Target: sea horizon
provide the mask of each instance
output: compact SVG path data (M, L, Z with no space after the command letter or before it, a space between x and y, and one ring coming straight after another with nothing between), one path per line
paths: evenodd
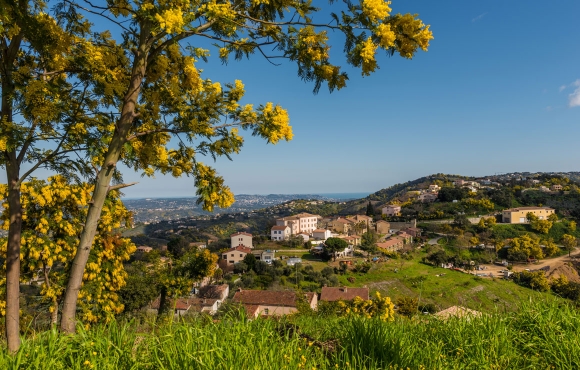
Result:
M249 194L245 193L237 194L233 196L296 196L298 200L299 196L318 196L331 199L338 200L345 200L365 198L373 192L350 192L328 193L280 193L258 194ZM122 197L121 200L133 200L156 199L193 199L198 198L195 196L144 196L140 197Z

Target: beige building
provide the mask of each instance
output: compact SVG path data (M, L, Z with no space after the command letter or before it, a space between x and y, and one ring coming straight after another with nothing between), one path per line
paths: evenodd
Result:
M392 252L397 251L403 248L405 243L404 244L404 239L399 237L393 237L381 243L377 243L377 247L381 248L387 251Z
M238 232L236 233L235 233L230 236L231 240L231 248L234 248L240 246L248 248L253 248L252 241L252 234L251 234L244 232Z
M538 219L543 220L547 219L550 215L555 213L555 210L553 208L545 207L519 207L502 211L502 223L519 224L528 223L527 216L528 213L531 213L538 217Z
M373 225L373 218L365 215L354 215L356 216L347 217L347 219L352 221L354 223L358 223L363 222L366 224L367 230L371 228Z
M559 191L563 190L563 186L558 184L554 184L556 185L552 185L550 189L552 191Z
M278 316L290 314L297 312L297 293L289 290L283 291L257 290L243 290L239 289L232 299L232 303L238 303L243 305L249 318L255 318L259 316ZM306 301L313 310L316 310L318 305L318 297L316 293L309 292L304 294Z
M353 222L351 220L344 218L339 218L331 222L331 226L333 231L341 233L346 234L351 231L353 226Z
M384 220L380 220L375 223L375 228L377 233L380 234L385 234L389 233L390 229L390 223Z
M291 235L296 235L300 233L306 233L310 234L313 230L317 229L318 219L323 218L320 216L307 213L301 213L299 214L282 218L276 220L276 226L289 226Z
M388 216L399 216L401 212L401 206L395 205L388 205L382 208L382 214Z
M241 246L239 246L222 253L222 260L226 261L228 265L232 265L239 262L243 261L245 257L248 253L251 253L251 249Z

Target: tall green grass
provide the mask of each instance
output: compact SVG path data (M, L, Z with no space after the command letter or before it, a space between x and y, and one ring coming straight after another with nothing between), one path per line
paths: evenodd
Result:
M62 335L55 330L24 338L21 350L14 356L0 351L0 369L272 369L526 369L580 369L580 314L575 308L550 302L524 303L517 312L488 314L480 318L439 320L431 317L420 317L413 320L398 319L393 322L359 318L324 318L313 316L299 316L277 320L263 319L248 321L242 318L225 318L218 322L202 319L185 322L139 326L133 323L113 323L81 331L75 336Z
M453 318L446 321L432 318L418 320L414 323L407 320L398 320L392 323L386 323L375 320L356 319L345 321L340 337L345 357L359 359L366 367L373 368L453 369L580 369L580 315L576 310L568 306L559 306L553 303L523 304L519 311L512 313L485 315L480 318L463 319Z

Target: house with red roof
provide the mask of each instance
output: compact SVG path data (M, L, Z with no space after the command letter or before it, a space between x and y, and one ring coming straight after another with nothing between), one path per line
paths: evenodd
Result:
M238 289L231 302L240 304L244 307L249 318L255 318L259 316L280 316L294 313L298 311L299 295L295 291L289 290L278 291L264 290L246 290ZM317 309L318 303L318 297L316 293L311 292L303 293L303 298L308 305L313 309Z

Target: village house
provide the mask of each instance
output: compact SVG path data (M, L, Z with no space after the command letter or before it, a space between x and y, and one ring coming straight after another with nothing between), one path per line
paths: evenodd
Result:
M310 235L306 233L301 233L297 234L297 236L301 236L303 238L304 242L306 242L310 240Z
M394 252L400 250L404 247L404 240L401 238L397 237L393 237L381 243L377 243L376 245L380 248L390 252Z
M297 293L289 290L281 291L257 290L245 290L239 289L235 294L232 300L233 303L237 303L243 305L249 318L256 318L259 316L280 316L294 313L298 311L297 307L298 299ZM307 304L315 311L318 305L318 297L316 293L309 292L304 294Z
M550 189L545 186L544 187L543 185L539 187L539 190L543 192L550 192Z
M419 194L418 200L424 203L434 202L438 197L438 193L424 193L420 195Z
M375 228L377 233L380 234L385 234L389 233L390 227L390 223L384 220L380 220L375 223Z
M322 229L317 229L313 231L312 235L313 239L321 240L325 240L329 238L332 234L330 230Z
M342 235L337 237L344 240L350 245L355 246L359 246L361 243L361 236L356 235L352 235L348 236L347 236Z
M138 248L137 246L137 251L143 253L148 253L152 251L153 249L152 247L144 246L139 246Z
M382 208L382 214L388 216L399 216L401 212L401 206L397 205L388 205Z
M228 298L230 289L228 284L222 284L218 285L207 285L203 287L199 288L197 296L204 299L216 299L218 302L218 307Z
M428 191L432 193L436 193L441 189L439 185L434 184L430 184L432 185L429 185Z
M402 230L403 231L411 236L416 238L421 236L422 230L419 228L414 227L410 227Z
M285 225L276 225L271 228L271 240L277 241L288 240L291 234L291 230L289 226Z
M371 228L373 225L373 218L365 215L357 215L349 217L346 218L354 223L357 223L364 222L366 225L367 230Z
M361 288L343 287L331 287L323 286L321 292L320 301L330 302L339 301L350 301L357 297L359 297L364 300L369 300L369 289L365 287Z
M351 220L344 218L339 217L331 222L331 227L333 231L340 233L347 234L351 231L353 226L353 222Z
M222 260L226 261L227 265L232 265L239 262L243 261L245 257L248 253L251 253L251 249L245 247L239 246L222 253Z
M563 186L558 184L554 184L556 185L552 185L550 189L552 191L559 191L563 190Z
M211 315L215 314L219 307L217 299L189 298L180 298L176 300L169 299L167 303L168 310L173 310L175 318L188 314L199 313L207 313ZM160 302L160 297L158 297L151 305L147 312L151 314L155 314L158 313Z
M516 208L507 209L502 211L502 223L519 224L528 223L527 214L531 213L538 217L538 219L543 220L547 219L550 215L555 213L555 209L548 207L520 207Z
M308 234L317 228L318 220L322 218L321 216L307 213L302 213L287 217L276 219L276 226L289 226L291 235L295 235L303 232Z
M457 181L456 179L453 183L456 187L460 187L464 185L466 182L465 180L459 179Z
M244 232L238 232L231 235L230 234L231 242L231 248L234 248L240 246L252 249L253 248L252 241L252 234L251 234Z
M251 252L255 257L257 261L258 260L271 264L275 258L275 251L269 250L255 250Z
M194 247L198 249L205 249L207 247L207 243L205 242L190 242L189 245L189 247Z
M396 233L396 237L403 239L403 241L405 245L410 244L412 244L412 236L404 231L402 230L401 230Z

